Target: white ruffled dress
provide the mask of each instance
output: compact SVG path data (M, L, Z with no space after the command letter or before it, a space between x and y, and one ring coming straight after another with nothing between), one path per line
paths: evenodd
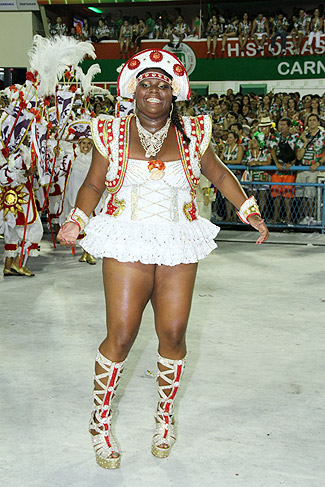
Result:
M219 232L219 228L207 220L198 216L196 200L194 199L197 218L191 222L184 211L184 205L192 202L191 189L184 170L181 160L171 161L165 163L164 177L158 180L151 180L147 161L129 159L124 181L122 186L116 195L119 202L123 202L123 210L116 216L106 213L107 204L111 198L111 193L107 196L101 214L91 219L85 230L86 236L79 244L92 255L99 258L110 257L122 262L140 262L146 264L153 264L173 266L183 263L194 263L204 258L216 248L215 238ZM200 171L198 166L196 172Z

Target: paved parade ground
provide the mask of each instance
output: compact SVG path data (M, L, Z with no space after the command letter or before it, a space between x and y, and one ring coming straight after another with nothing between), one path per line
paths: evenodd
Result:
M74 257L64 248L53 249L49 241L42 242L40 258L29 261L29 267L37 273L34 278L12 277L0 280L1 310L0 343L1 365L0 464L2 485L6 487L234 487L320 487L324 481L325 436L324 431L324 366L325 348L324 235L273 234L268 243L258 247L252 241L253 233L221 231L218 241L219 248L205 260L200 262L188 331L188 361L177 402L178 439L168 459L156 459L150 451L156 401L155 373L157 340L154 332L152 308L148 306L144 314L141 330L131 353L117 396L118 413L114 428L122 450L121 468L115 471L104 470L96 465L88 430L95 352L105 333L105 314L100 262L95 266L79 263L80 249Z

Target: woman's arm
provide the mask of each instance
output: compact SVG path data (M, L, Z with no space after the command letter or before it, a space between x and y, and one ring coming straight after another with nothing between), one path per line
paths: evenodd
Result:
M220 159L214 153L212 145L210 144L201 161L202 170L201 170L203 175L208 178L227 199L238 209L240 208L243 203L247 200L247 196L236 178ZM268 230L262 219L257 215L252 215L248 217L249 223L257 230L261 233L256 243L261 244L268 238L269 234Z
M105 180L108 167L108 160L101 155L94 146L91 165L84 182L80 188L76 200L76 206L89 216L96 207L105 189Z
M218 156L215 156L211 142L201 161L202 173L218 189L238 210L247 198L247 196L236 178L233 174L221 160Z
M80 188L76 200L76 206L84 213L88 216L91 214L96 207L105 189L105 179L108 166L108 160L103 157L94 146L91 166L84 182ZM79 234L80 228L78 224L69 221L62 226L57 236L57 239L61 245L69 246L74 245Z

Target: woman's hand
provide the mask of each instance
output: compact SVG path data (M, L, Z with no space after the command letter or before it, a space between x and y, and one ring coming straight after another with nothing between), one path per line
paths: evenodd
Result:
M74 246L78 237L79 233L79 227L76 223L70 222L66 222L68 223L64 223L56 237L60 244L60 245L65 246Z
M267 240L269 236L269 232L267 227L265 224L263 219L257 215L252 215L248 217L248 220L251 226L257 230L260 234L260 236L256 242L257 244L261 244Z

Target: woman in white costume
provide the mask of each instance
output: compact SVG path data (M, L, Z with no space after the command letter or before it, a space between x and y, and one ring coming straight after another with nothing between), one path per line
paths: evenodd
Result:
M78 192L84 181L91 164L93 143L90 131L90 121L84 120L79 120L70 124L70 130L73 129L78 128L78 130L73 130L66 140L73 142L78 141L78 145L75 151L75 157L72 163L72 168L69 177L65 194L64 207L61 223L64 222L72 208L74 208ZM79 260L81 262L86 262L92 265L96 264L96 260L92 255L85 251ZM97 206L93 212L94 215L98 215L103 207L104 200L101 198Z
M185 337L198 261L208 255L216 246L214 240L219 228L197 215L196 191L201 171L240 211L241 218L255 227L261 233L257 243L262 243L269 236L255 201L248 199L237 180L216 156L210 143L211 133L211 120L209 116L179 117L174 102L190 99L190 86L185 68L174 55L159 49L148 49L133 56L124 66L119 76L117 90L119 97L134 97L136 104L135 115L109 121L98 119L91 125L95 146L91 168L77 198L76 205L57 237L63 245L74 245L80 230L86 225L86 236L82 243L83 247L94 256L103 258L103 273L107 312L107 336L100 346L97 354L95 371L94 409L90 424L90 431L98 464L106 468L117 468L120 464L121 454L111 432L112 402L129 351L137 335L144 309L150 300L154 309L156 331L159 339L158 360L158 403L155 415L156 429L152 442L152 453L158 457L167 457L176 439L173 412L173 404L186 361L186 346ZM102 213L88 222L88 217L96 206L106 184L108 194Z

